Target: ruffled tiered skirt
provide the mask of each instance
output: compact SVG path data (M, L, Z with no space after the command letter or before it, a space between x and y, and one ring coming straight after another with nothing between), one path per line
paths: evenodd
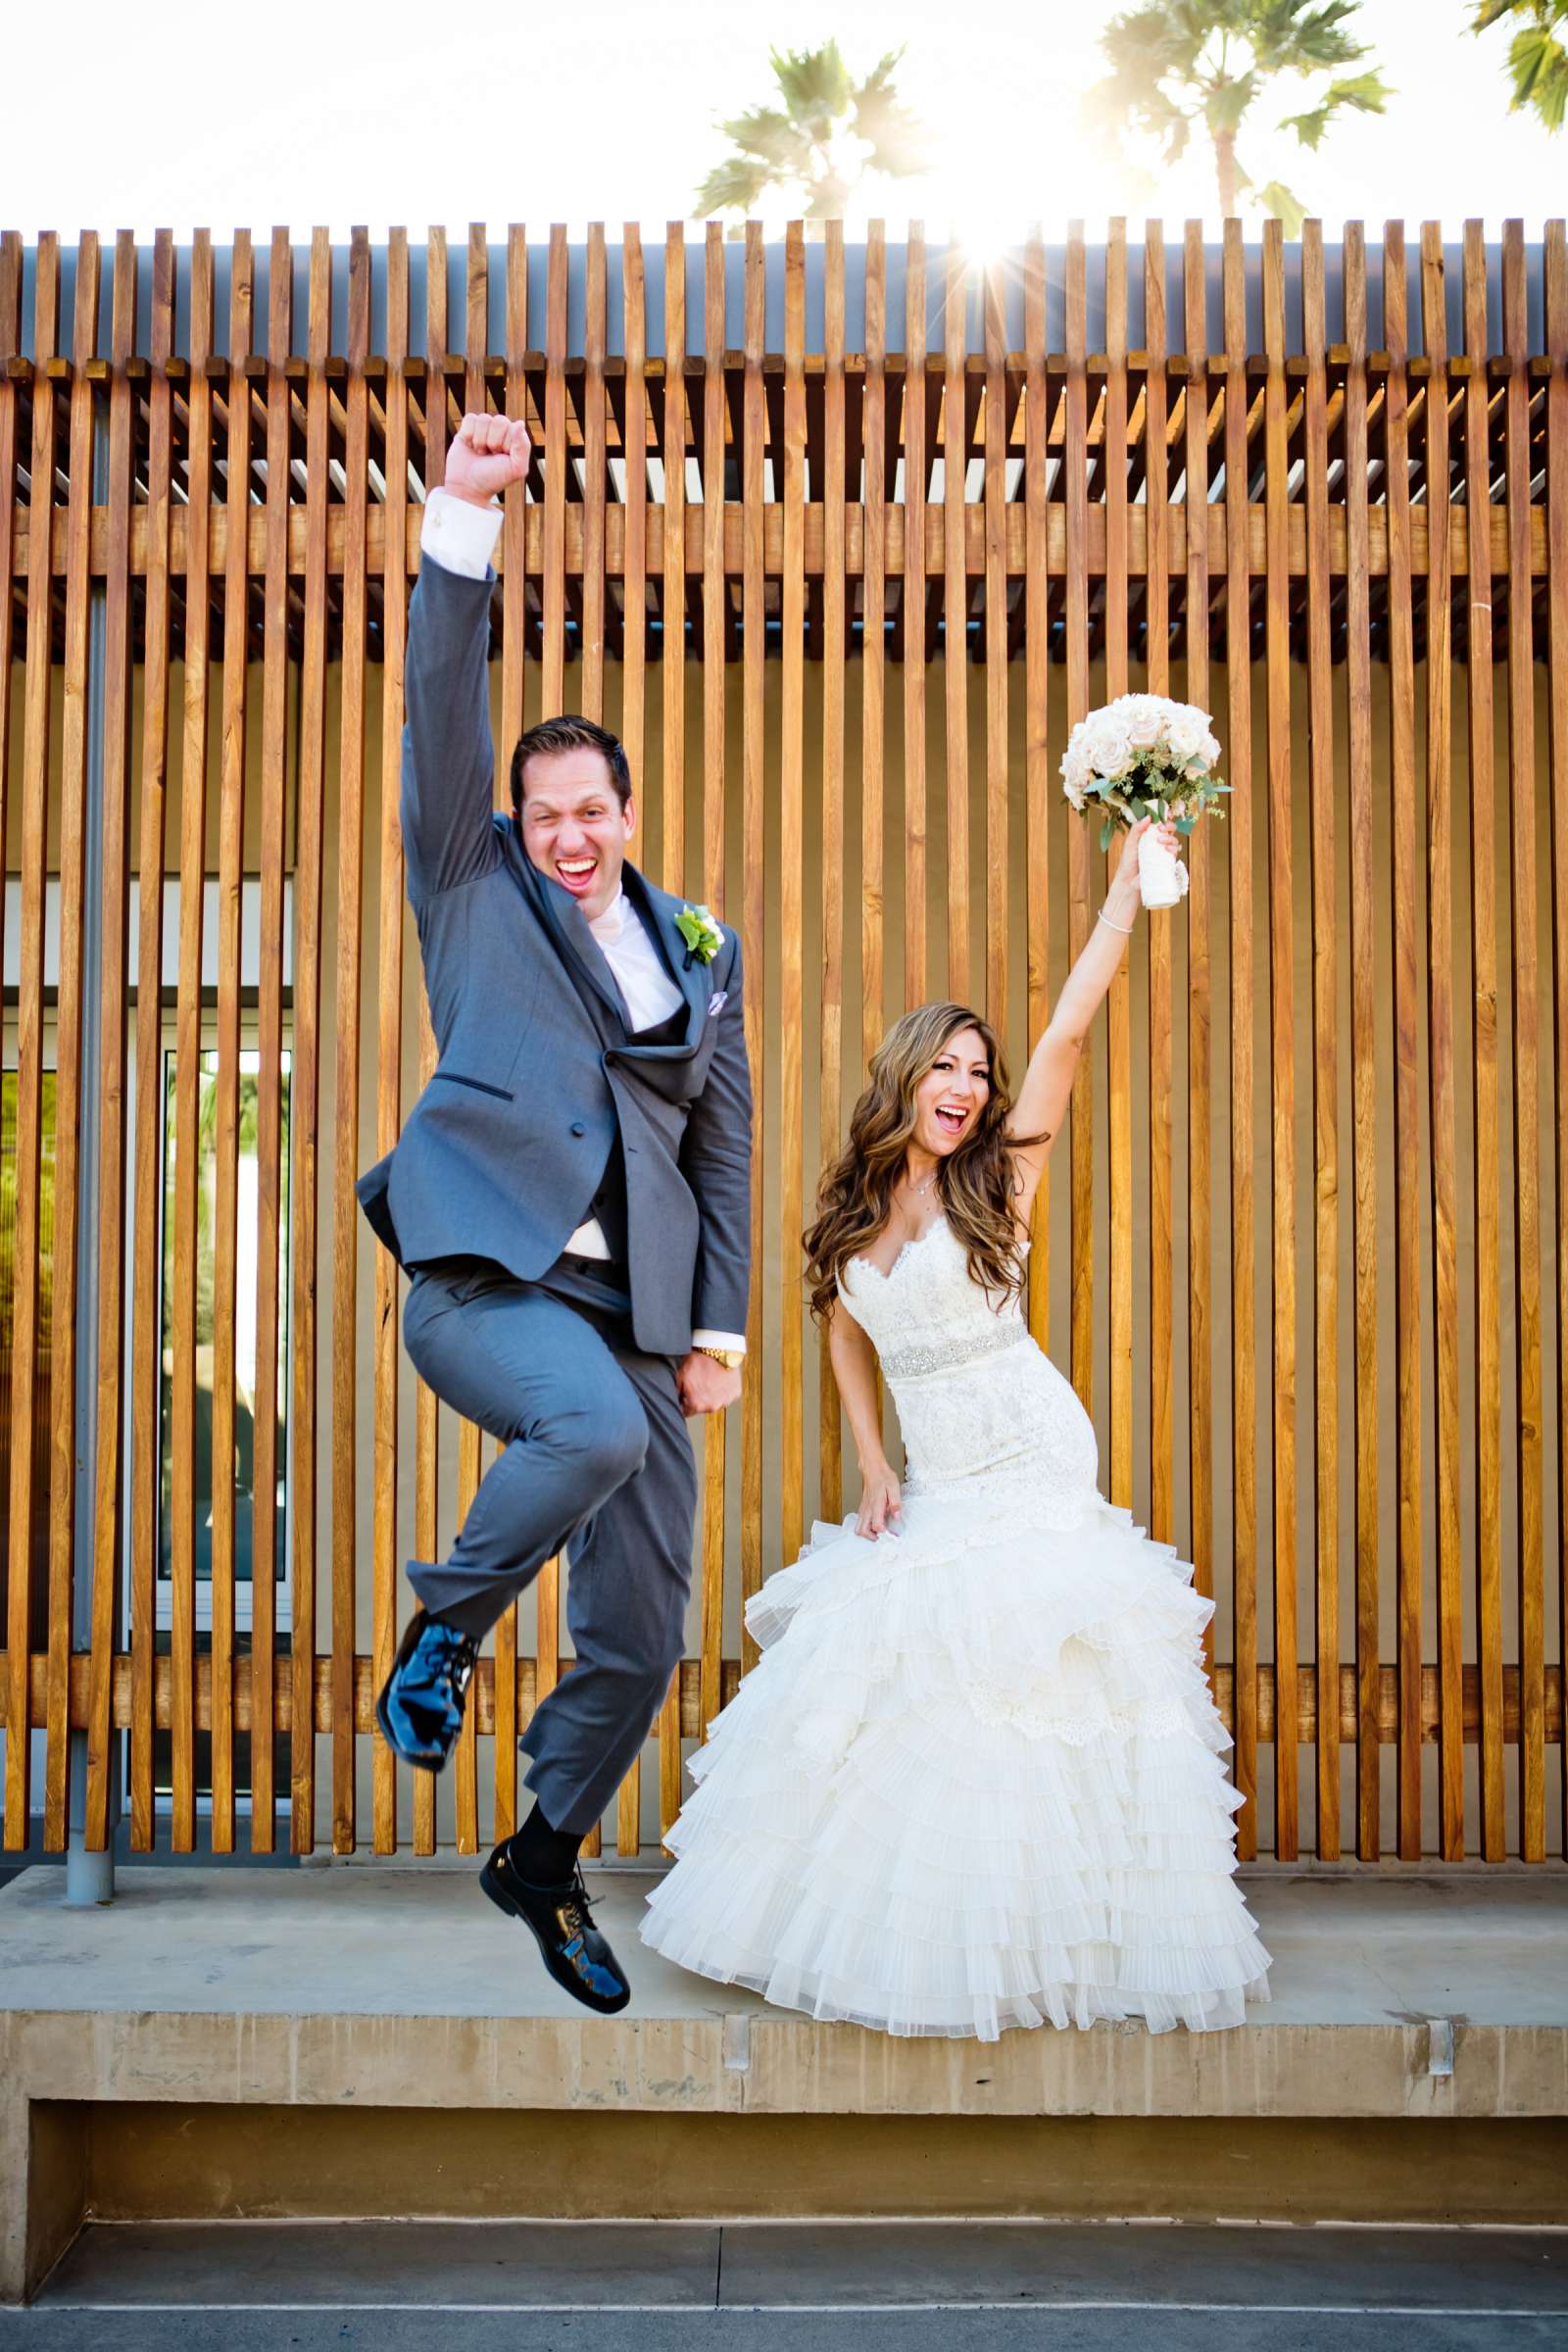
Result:
M1265 1999L1268 1962L1234 1878L1236 1794L1220 1760L1228 1741L1202 1672L1201 1636L1210 1612L1176 1554L1098 1496L1070 1529L1030 1528L1025 1496L979 1507L949 1490L906 1498L903 1536L874 1543L819 1523L806 1551L749 1603L746 1620L764 1651L689 1763L695 1788L666 1839L677 1860L652 1893L641 1936L672 1962L710 1978L751 1986L780 2005L899 2034L995 2037L1005 2028L1140 2020L1152 2031L1238 2026L1247 2001Z

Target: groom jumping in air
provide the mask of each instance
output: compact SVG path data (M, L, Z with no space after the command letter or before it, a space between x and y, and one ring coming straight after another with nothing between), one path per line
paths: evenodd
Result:
M590 2008L614 2012L630 1997L625 1974L592 1920L578 1863L580 1846L641 1749L682 1655L697 1481L686 1420L738 1399L749 1284L751 1108L738 942L732 932L648 882L626 858L637 817L625 754L614 737L581 717L555 716L521 736L511 760L511 817L495 812L487 657L500 494L525 473L530 444L519 420L466 416L423 517L420 571L409 615L401 802L407 874L439 1060L391 1152L359 1181L358 1196L375 1233L413 1279L403 1321L407 1353L435 1394L503 1443L445 1562L408 1564L419 1602L375 1706L382 1735L405 1761L439 1770L456 1742L479 1641L553 1554L565 1551L574 1664L537 1708L524 1738L534 1810L481 1870L484 1892L532 1931L551 1976Z

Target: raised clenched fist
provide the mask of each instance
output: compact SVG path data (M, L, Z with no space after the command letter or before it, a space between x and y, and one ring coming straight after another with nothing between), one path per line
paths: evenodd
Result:
M447 454L444 487L450 493L473 504L485 505L493 497L501 497L512 482L524 478L529 461L530 441L523 421L486 413L466 413Z

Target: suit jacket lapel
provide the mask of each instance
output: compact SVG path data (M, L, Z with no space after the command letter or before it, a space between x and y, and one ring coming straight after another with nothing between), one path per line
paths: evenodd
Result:
M632 1049L648 1056L690 1057L699 1045L713 986L709 968L690 954L674 920L685 903L653 885L629 862L623 869L622 885L660 950L669 974L686 1002L685 1037L677 1045Z
M608 961L578 906L562 886L540 871L521 850L514 825L498 816L497 825L511 835L508 868L529 906L533 906L581 990L591 992L597 1005L612 1019L619 1050L647 1060L688 1058L697 1051L713 987L709 967L690 955L674 921L684 903L653 885L628 861L622 869L622 885L659 950L686 1004L685 1035L678 1043L662 1045L618 1044L628 1036L627 1010Z
M609 965L580 909L567 892L533 864L516 841L515 828L502 820L517 856L508 858L508 867L527 903L534 907L572 976L592 994L622 1035L626 1029L626 1009Z

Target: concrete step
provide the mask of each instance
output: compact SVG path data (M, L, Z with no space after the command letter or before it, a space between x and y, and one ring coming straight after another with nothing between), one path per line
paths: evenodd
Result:
M42 2290L37 2311L193 2310L582 2312L701 2310L845 2311L1041 2307L1062 2312L1449 2315L1568 2320L1568 2232L987 2224L930 2222L869 2225L634 2225L603 2223L88 2225Z
M1233 2034L1150 2035L1139 2026L1007 2034L998 2042L895 2038L815 2021L668 1967L636 1938L648 1874L600 1871L600 1920L631 1965L636 1997L620 2017L595 2018L547 1981L530 1941L484 1901L468 1872L354 1866L281 1872L140 1868L105 1911L66 1910L59 1870L30 1870L0 1894L0 2302L26 2294L87 2219L135 2223L293 2217L725 2221L965 2215L975 2220L1083 2222L1113 2215L1184 2221L1568 2223L1568 1873L1247 1880L1274 1964L1273 2002Z

